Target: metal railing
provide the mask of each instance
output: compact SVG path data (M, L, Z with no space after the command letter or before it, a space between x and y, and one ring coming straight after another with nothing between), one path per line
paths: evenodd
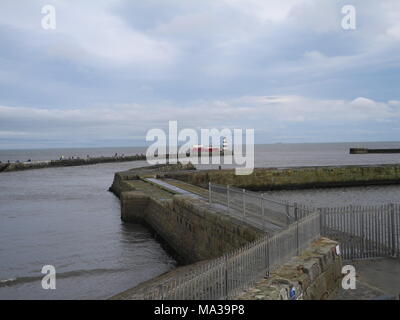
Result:
M344 260L383 257L400 256L400 204L390 204L379 206L350 206L331 208L313 208L295 203L281 202L268 198L261 194L238 188L209 183L209 203L216 203L226 206L230 214L248 222L261 229L266 230L265 223L271 222L282 227L317 211L321 212L322 216L321 221L322 235L340 242Z
M400 204L364 207L358 206L351 206L336 208L323 208L315 209L304 206L271 200L255 192L245 191L235 188L210 184L209 191L209 203L224 205L233 216L255 224L273 220L285 225L282 230L271 236L267 235L229 254L195 267L189 272L175 275L154 287L147 288L145 292L136 295L135 299L155 299L159 300L172 299L182 300L227 299L235 297L294 256L298 255L313 241L323 236L339 241L341 253L344 259L360 259L386 256L395 257L400 255Z
M290 204L287 202L281 202L267 198L262 194L230 186L224 186L212 183L209 183L209 200L210 204L214 203L226 206L228 213L235 217L248 222L261 229L266 229L268 225L273 224L280 227L286 227L295 221L304 217L312 213L312 209L296 204Z
M388 204L380 206L348 206L336 208L324 208L318 209L321 213L322 230L321 231L323 235L341 243L341 250L344 259L364 259L382 257L399 257L400 253L400 204Z
M141 294L137 294L134 298L139 299L172 300L183 300L228 299L236 296L245 289L250 287L256 282L302 251L313 241L320 238L320 213L315 213L297 221L284 230L271 237L267 235L231 253L196 267L188 273L174 276L158 286L149 289Z

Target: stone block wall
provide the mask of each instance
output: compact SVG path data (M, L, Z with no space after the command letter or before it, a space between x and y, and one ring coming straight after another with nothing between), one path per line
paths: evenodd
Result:
M252 174L241 176L235 175L234 170L206 170L202 171L166 173L167 177L178 179L193 184L206 188L209 182L224 185L229 185L248 189L249 190L266 190L293 189L323 187L332 187L383 184L395 184L400 183L400 165L393 164L387 165L361 166L341 166L278 168L256 168Z
M182 263L186 264L200 261L215 258L255 240L264 233L247 224L237 221L210 207L207 202L184 195L176 195L171 199L155 199L139 191L122 192L121 199L121 216L124 221L142 223L146 224L162 238L174 252L174 256Z
M339 286L341 282L342 276L341 270L342 266L342 261L341 257L337 255L335 249L338 243L326 238L322 238L313 243L300 255L293 258L275 271L267 278L257 283L254 287L239 295L236 299L243 300L323 300L328 298Z

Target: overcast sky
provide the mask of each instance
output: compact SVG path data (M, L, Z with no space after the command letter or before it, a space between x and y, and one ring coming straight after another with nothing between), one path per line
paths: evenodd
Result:
M146 132L153 128L165 128L170 120L177 120L179 128L255 128L256 143L359 141L400 141L400 0L394 0L152 0L68 0L62 1L0 0L0 149L25 148L144 145ZM357 30L344 30L341 25L343 5L355 5L357 16ZM56 30L44 30L41 25L42 6L52 4L56 10Z

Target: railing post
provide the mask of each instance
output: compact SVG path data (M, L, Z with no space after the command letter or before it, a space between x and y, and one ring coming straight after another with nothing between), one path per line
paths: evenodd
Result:
M390 205L390 225L391 243L391 253L392 257L395 257L396 255L396 233L395 218L395 214L394 205L392 202Z
M352 205L350 205L350 220L349 218L350 223L349 230L350 236L350 240L349 240L351 248L350 252L351 252L352 259L356 258L356 244L354 239L356 239L356 228L355 211L355 207Z
M287 225L290 225L290 214L289 209L290 211L289 207L289 203L286 203L286 215Z
M210 197L212 197L211 182L209 182L209 204L212 204L212 198Z
M296 201L294 204L294 218L296 222L298 219L298 205Z
M245 193L245 189L243 189L243 216L246 217L246 206Z
M297 252L297 256L298 256L300 252L299 245L299 222L296 218L296 242Z
M269 278L270 272L270 256L269 258L270 252L269 253L270 245L270 239L268 236L268 239L266 241L266 251L267 249L266 256L266 265L267 271L266 276L268 276Z
M229 185L227 185L227 203L228 211L230 211L230 194Z
M366 233L367 235L369 234L368 230L364 230L366 229L366 221L368 221L368 219L365 219L365 215L369 214L361 211L360 212L360 218L361 232L360 236L362 240L362 251L360 254L361 258L367 258L369 254L367 251L368 245L367 247L366 240Z
M165 289L163 284L161 284L161 285L160 288L161 286L160 292L161 290L161 296L160 300L165 300Z
M264 203L264 199L262 195L261 197L261 216L263 223L264 231L266 228L266 221L265 216Z
M324 220L322 208L317 208L317 210L319 214L319 222L320 222L319 226L320 230L319 231L321 232L319 232L322 237L324 234Z
M224 286L225 294L225 299L228 300L228 289L229 291L228 286L228 259L227 255L224 256L225 260L225 288Z

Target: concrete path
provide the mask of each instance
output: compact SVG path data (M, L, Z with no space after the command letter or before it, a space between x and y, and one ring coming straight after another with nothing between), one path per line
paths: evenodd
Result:
M230 209L225 205L220 204L216 203L212 203L211 206L216 209L223 211L227 214L239 220L247 223L255 227L268 233L272 234L282 229L282 227L277 225L270 221L259 216L253 215L242 216L241 212L234 210ZM198 199L202 199L208 202L208 191L204 189L200 192L201 191L191 190L189 191L185 189L186 184L182 182L166 180L162 180L154 178L145 178L144 180L156 185L163 189L171 192L177 194L187 195ZM190 185L188 185L188 189L192 189Z
M332 300L361 300L392 299L399 299L400 291L400 259L386 258L382 259L365 260L345 262L343 264L351 265L355 266L357 279L355 290L347 290L341 289L329 298Z
M170 184L164 181L154 178L146 178L143 180L148 181L161 187L167 190L177 194L180 194L192 196L196 198L200 198L200 196L191 192Z

